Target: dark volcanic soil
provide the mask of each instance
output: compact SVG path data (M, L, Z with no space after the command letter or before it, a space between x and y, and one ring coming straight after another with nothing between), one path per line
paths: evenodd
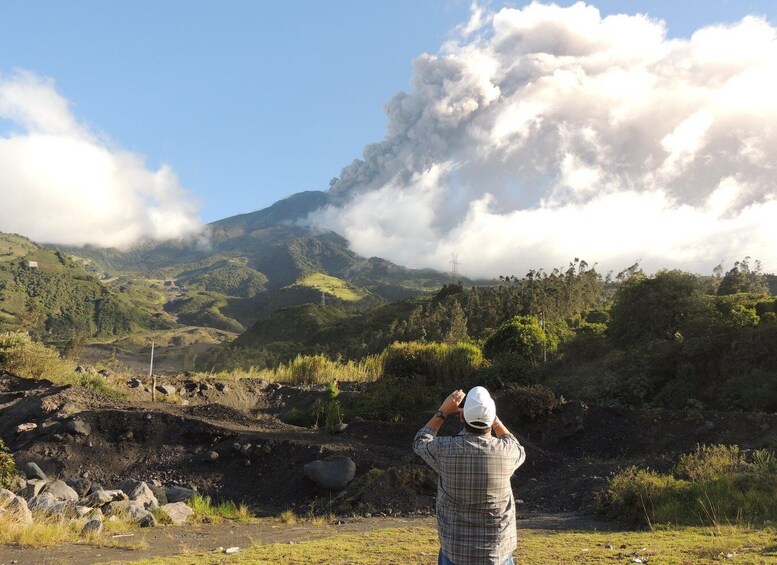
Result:
M355 420L340 434L283 424L276 416L292 407L309 407L326 393L322 390L301 389L249 379L228 382L226 389L201 390L200 384L184 378L167 381L181 391L175 402L150 402L150 394L141 387L129 390L128 400L112 400L78 387L58 387L46 381L33 381L5 373L0 376L0 434L19 465L35 460L47 474L62 478L85 476L108 487L126 478L192 486L211 497L245 502L261 514L274 514L287 509L367 514L406 515L432 512L436 485L434 476L412 452L411 443L416 431L427 421L429 414L411 416L401 423ZM497 399L499 414L527 448L527 462L515 474L513 481L519 512L592 511L597 490L602 489L610 472L635 463L660 470L672 467L679 454L690 451L696 443L727 443L750 449L771 446L777 436L777 415L647 411L587 406L573 402L561 405L552 416L532 422L523 421L508 395ZM344 493L321 493L303 476L303 464L332 455L348 455L358 468L355 482ZM88 437L64 433L65 423L76 418L92 426ZM35 431L17 433L17 426L31 421L39 426ZM340 397L345 405L360 393L346 388ZM441 433L458 433L458 422L448 421ZM375 480L367 485L368 470L383 470L368 477ZM209 461L209 452L219 453L216 461Z

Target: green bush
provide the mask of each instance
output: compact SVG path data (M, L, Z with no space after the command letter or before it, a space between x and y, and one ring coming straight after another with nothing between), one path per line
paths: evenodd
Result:
M674 471L692 479L686 480L633 466L611 477L607 490L600 494L600 510L610 517L630 526L652 526L658 524L691 525L719 525L723 523L735 523L745 525L777 520L777 467L772 453L764 450L754 453L750 464L743 467L737 446L697 446L695 452L682 456Z
M69 367L63 362L56 351L47 347L41 343L35 341L25 332L15 331L0 334L0 366L6 370L24 377L33 378L51 377L63 371L68 371Z
M267 372L270 380L285 382L296 385L309 384L330 384L337 380L363 382L376 380L382 372L383 366L383 355L377 355L369 356L357 362L353 361L340 362L332 360L326 356L320 355L298 355L287 363L280 364L277 368Z
M535 365L542 361L543 355L543 348L549 348L548 337L535 316L517 316L503 324L491 335L485 341L483 351L489 360L505 354L518 354L530 363ZM556 346L559 341L555 341Z
M355 403L352 409L354 415L368 419L386 421L401 421L408 417L422 411L432 411L438 406L443 394L442 390L427 386L422 378L415 378L386 376L382 378L369 388Z
M538 384L525 386L512 384L507 386L504 396L504 403L508 405L514 418L525 419L532 421L539 417L550 415L554 409L558 406L558 400L553 391L545 386Z
M394 342L384 352L384 360L383 369L386 376L394 377L400 379L411 379L418 376L425 377L428 383L432 384L455 383L468 383L485 363L481 350L475 345L467 343L460 343L453 345L442 343Z
M8 488L13 478L16 474L16 469L14 460L12 456L8 451L2 439L0 437L0 488Z
M735 472L739 469L742 458L738 446L730 445L714 444L716 445L697 445L693 452L682 456L674 470L676 475L695 481L711 480Z

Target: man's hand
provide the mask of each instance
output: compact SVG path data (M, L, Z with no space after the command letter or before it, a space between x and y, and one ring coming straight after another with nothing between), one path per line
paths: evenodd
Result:
M442 412L445 417L462 411L462 408L459 406L464 399L466 395L463 390L459 389L450 394L442 403L439 410Z

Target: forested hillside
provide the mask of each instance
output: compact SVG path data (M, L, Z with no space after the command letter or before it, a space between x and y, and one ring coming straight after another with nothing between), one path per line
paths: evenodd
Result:
M543 384L568 397L617 404L682 408L697 402L714 408L777 410L777 299L770 294L768 278L746 258L727 272L718 271L712 276L701 276L674 270L645 275L636 264L615 276L602 274L577 259L564 270L532 271L523 277L502 277L497 285L485 286L444 285L436 294L397 302L350 316L337 308L312 305L282 310L258 322L229 348L219 352L219 362L227 366L275 364L301 354L326 353L329 357L355 359L382 352L394 342L449 343L469 342L482 349L489 362L479 377L497 387L513 384Z

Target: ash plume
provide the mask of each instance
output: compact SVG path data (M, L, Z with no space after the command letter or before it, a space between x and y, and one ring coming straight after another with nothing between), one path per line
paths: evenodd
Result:
M452 252L457 252L465 275L523 274L527 268L563 266L573 257L583 257L606 268L619 269L641 259L646 270L669 266L709 273L721 260L730 264L746 255L761 259L767 270L777 271L777 193L774 176L777 154L777 30L764 19L752 15L734 24L703 27L686 39L667 39L665 23L642 14L602 16L596 7L580 2L567 8L535 2L520 9L506 8L493 12L474 5L471 17L436 54L423 54L414 61L410 92L397 94L384 107L389 120L384 140L366 147L362 158L345 167L329 190L336 203L311 215L310 222L343 233L358 254L381 256L411 267L434 267L445 271Z

